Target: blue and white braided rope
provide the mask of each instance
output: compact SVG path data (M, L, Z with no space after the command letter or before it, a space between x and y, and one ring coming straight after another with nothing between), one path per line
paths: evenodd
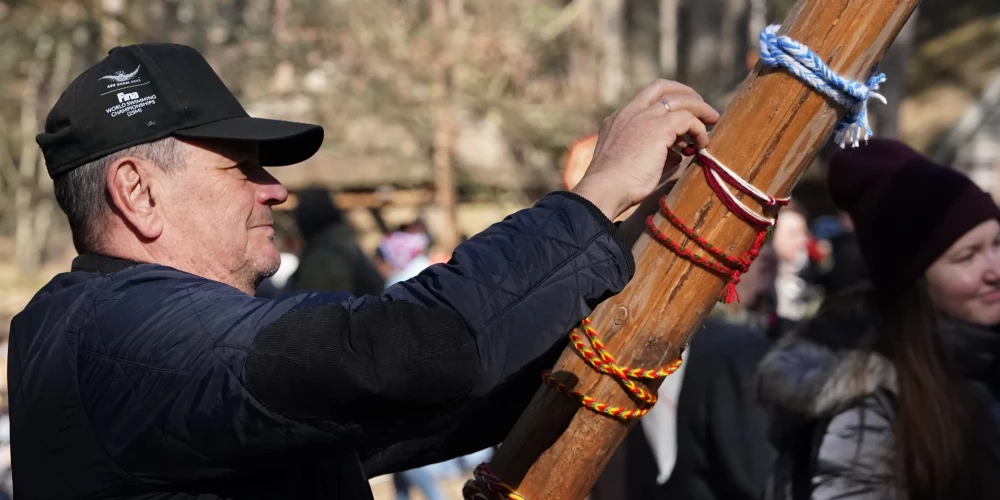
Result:
M776 36L780 25L771 25L764 29L759 38L760 59L766 64L773 67L783 67L810 86L826 95L847 109L847 113L837 126L835 140L842 148L849 143L854 147L858 146L861 139L866 140L873 135L868 117L867 103L870 98L875 98L885 104L887 99L876 91L887 78L884 74L875 72L866 82L845 79L831 69L812 51L806 46L787 36Z

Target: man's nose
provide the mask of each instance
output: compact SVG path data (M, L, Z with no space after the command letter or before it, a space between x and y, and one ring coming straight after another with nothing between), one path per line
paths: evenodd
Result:
M271 206L283 204L288 199L288 191L281 183L268 172L264 171L262 177L257 181L258 187L256 191L258 201L262 204Z

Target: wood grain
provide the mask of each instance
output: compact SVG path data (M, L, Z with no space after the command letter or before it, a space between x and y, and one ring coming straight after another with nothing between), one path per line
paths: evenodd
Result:
M712 134L708 151L744 178L774 196L787 196L845 111L782 70L766 68L759 63L746 79ZM724 283L721 277L689 264L644 234L632 248L638 264L635 276L624 292L602 304L592 315L593 323L621 364L654 368L676 358L714 305ZM530 500L580 500L585 498L611 455L627 432L627 425L581 408L575 402L546 386L540 389L489 465L496 474ZM808 45L836 71L848 78L866 79L911 14L919 0L800 0L786 18L782 32ZM726 209L707 186L700 168L689 168L667 198L670 206L685 221L714 244L737 256L747 251L756 232ZM560 380L607 403L631 408L637 406L614 380L589 369L572 350L566 350L552 371ZM672 238L685 242L685 238L658 215L658 226Z

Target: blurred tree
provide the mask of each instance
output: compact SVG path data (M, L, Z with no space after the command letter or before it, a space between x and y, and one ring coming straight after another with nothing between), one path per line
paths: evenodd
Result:
M602 25L602 67L600 85L601 85L600 94L602 105L613 106L621 100L626 83L626 44L625 40L626 20L625 0L600 0L601 5Z
M659 27L660 33L659 58L661 77L671 79L676 79L678 74L678 34L679 0L659 0Z

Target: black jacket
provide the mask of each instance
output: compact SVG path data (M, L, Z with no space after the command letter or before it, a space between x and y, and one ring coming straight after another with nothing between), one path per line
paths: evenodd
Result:
M55 276L12 321L8 372L11 406L14 486L16 498L213 499L226 498L371 499L366 477L438 461L492 445L502 439L539 384L539 371L554 359L567 331L602 300L622 290L635 266L612 224L591 204L573 194L563 193L549 196L460 245L449 265L434 266L417 278L388 288L383 295L354 298L338 293L304 293L273 299L255 298L226 285L163 266L89 255L77 258L71 272Z

